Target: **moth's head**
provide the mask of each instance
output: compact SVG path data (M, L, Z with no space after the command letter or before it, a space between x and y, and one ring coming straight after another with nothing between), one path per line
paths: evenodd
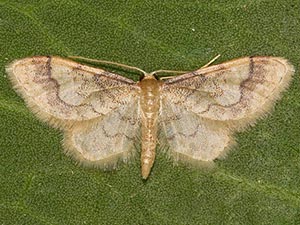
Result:
M159 78L156 74L152 72L153 73L146 73L142 76L140 77L140 81L147 79L148 81L148 79L152 79L159 80Z

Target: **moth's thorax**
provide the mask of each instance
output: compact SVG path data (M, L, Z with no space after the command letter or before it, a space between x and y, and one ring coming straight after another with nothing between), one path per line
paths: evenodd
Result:
M139 84L141 89L140 96L140 100L142 127L142 146L141 159L142 175L145 180L148 177L155 158L155 151L157 140L157 121L160 105L160 83L153 75L147 75Z
M147 118L154 113L154 114L158 112L159 108L159 103L160 95L159 91L160 81L158 81L155 77L151 75L144 77L143 79L139 84L139 85L141 89L141 108Z

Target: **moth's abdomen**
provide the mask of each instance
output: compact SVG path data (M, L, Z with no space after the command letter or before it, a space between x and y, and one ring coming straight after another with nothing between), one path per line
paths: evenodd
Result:
M142 143L141 160L141 164L142 176L145 180L147 178L150 172L154 162L155 156L155 151L157 140L157 121L160 104L159 86L159 82L152 76L147 76L140 82L141 92L141 99L140 104L141 102L142 128Z

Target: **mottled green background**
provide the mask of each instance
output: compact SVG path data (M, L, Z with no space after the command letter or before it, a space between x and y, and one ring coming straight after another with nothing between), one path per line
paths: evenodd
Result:
M72 0L8 1L0 0L0 168L0 224L192 224L300 224L300 95L299 74L300 50L300 1L290 0L277 0L179 1L88 1ZM237 144L225 160L217 160L217 168L211 172L174 165L163 154L159 153L150 178L145 182L141 179L138 158L132 164L122 166L119 170L109 173L77 166L75 162L63 154L61 145L62 133L39 121L26 107L22 99L13 91L5 73L5 66L14 59L35 55L77 55L120 62L139 67L147 71L162 69L194 70L206 63L217 54L223 55L215 63L247 55L270 55L286 57L295 66L296 72L290 87L277 104L273 113L245 132L236 135ZM122 71L125 76L138 79L136 74Z

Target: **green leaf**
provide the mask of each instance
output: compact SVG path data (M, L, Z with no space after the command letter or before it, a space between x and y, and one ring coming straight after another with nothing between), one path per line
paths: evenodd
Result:
M0 0L0 132L0 224L300 224L300 93L299 69L300 56L300 2L292 0L264 1L235 0L231 1L108 1L53 0L11 1ZM256 55L269 55L285 57L296 67L296 73L290 86L269 116L257 122L256 126L235 135L237 144L226 158L216 162L217 167L211 171L179 165L175 166L160 151L149 179L145 181L141 180L139 158L135 159L131 164L121 166L118 171L108 172L79 166L64 154L61 145L62 133L41 122L28 110L23 101L13 90L5 74L5 66L14 59L37 55L76 55L119 62L139 67L149 72L159 69L192 70L200 67L218 54L222 55L216 63L243 56ZM123 75L138 80L137 74L122 71Z

